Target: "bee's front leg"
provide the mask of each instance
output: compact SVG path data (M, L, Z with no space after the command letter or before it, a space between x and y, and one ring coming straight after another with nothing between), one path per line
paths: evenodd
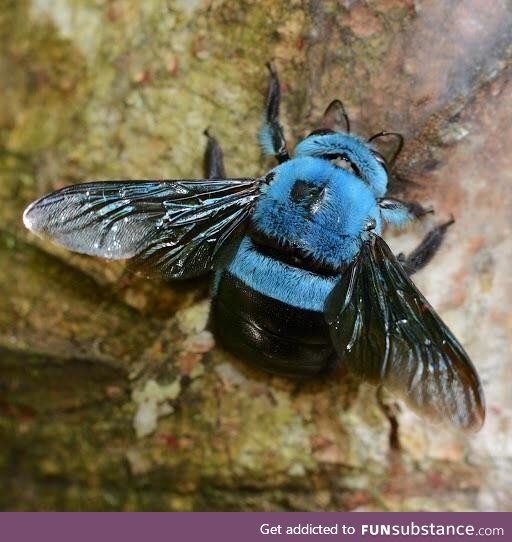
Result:
M287 146L282 127L279 121L279 111L281 95L280 90L280 85L277 72L270 62L267 64L270 74L269 85L265 102L264 113L264 121L260 130L260 143L264 153L271 156L275 156L279 163L287 161L289 157Z
M433 208L425 208L420 204L416 202L406 202L393 198L386 197L378 199L378 205L380 209L383 220L392 226L400 228L403 227L413 220L418 219L428 214L433 212Z

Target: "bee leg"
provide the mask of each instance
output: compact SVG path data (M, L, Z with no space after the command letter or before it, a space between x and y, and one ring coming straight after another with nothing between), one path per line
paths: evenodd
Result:
M427 233L419 245L407 256L400 254L396 257L400 262L409 276L413 274L428 264L440 247L443 241L447 228L454 223L453 216L450 220L437 226L432 230Z
M264 121L261 127L259 135L260 143L264 153L271 156L275 156L279 163L287 161L289 157L287 146L282 127L279 121L279 109L281 97L280 86L277 72L270 62L266 65L270 73L270 77L268 89L264 107Z
M395 227L402 227L413 220L420 218L429 213L433 213L433 209L429 208L425 208L416 202L406 202L393 198L380 198L378 202L383 220L391 225Z
M204 134L207 138L207 144L204 155L203 162L204 172L207 179L222 179L226 178L225 169L223 159L223 152L217 140L210 134L208 129L205 129Z
M383 387L379 386L376 391L377 403L381 411L387 419L390 425L389 436L389 441L390 449L394 451L400 451L402 447L400 442L399 425L399 420L400 408L399 404L387 398L386 394Z

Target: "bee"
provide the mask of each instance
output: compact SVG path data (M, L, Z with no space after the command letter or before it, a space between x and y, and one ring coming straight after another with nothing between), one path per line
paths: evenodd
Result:
M360 379L384 387L407 402L411 409L435 422L447 421L457 428L478 430L486 416L481 382L466 352L411 280L409 276L426 264L437 250L451 221L435 227L409 256L395 256L381 236L385 224L399 228L428 212L419 204L386 197L390 166L403 145L403 138L395 132L380 132L366 141L350 133L350 121L340 100L333 101L325 112L321 126L298 143L291 157L279 119L280 89L277 71L269 64L270 78L259 141L265 153L276 157L278 165L260 178L226 178L220 145L207 131L206 180L160 180L95 182L69 186L45 196L27 206L22 220L29 230L73 251L109 259L128 259L171 280L189 279L213 272L212 301L209 324L217 340L235 355L271 373L289 377L312 377L342 367ZM389 162L375 148L376 138L394 136L399 146Z

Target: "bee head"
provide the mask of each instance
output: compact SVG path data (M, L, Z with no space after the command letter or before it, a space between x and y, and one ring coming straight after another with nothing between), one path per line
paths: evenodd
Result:
M388 169L386 161L369 143L351 134L336 132L330 129L320 129L314 131L298 144L294 153L296 157L309 156L319 158L331 162L335 167L343 169L365 182L375 197L382 197L386 192L388 177Z

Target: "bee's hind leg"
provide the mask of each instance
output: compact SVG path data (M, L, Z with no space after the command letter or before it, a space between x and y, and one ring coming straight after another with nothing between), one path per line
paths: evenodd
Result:
M284 136L283 129L279 121L279 110L281 97L280 86L277 72L271 63L267 63L267 67L270 73L269 84L264 107L264 118L263 123L260 129L259 137L261 148L266 155L275 156L279 163L283 163L289 159L286 140Z
M427 233L419 245L406 257L402 252L397 257L407 273L410 276L428 264L440 247L444 239L447 228L454 223L453 217L448 221L439 225Z
M223 158L223 152L217 140L210 133L208 129L205 129L204 134L207 138L207 144L204 155L203 162L204 172L207 179L222 179L226 178L226 175Z

